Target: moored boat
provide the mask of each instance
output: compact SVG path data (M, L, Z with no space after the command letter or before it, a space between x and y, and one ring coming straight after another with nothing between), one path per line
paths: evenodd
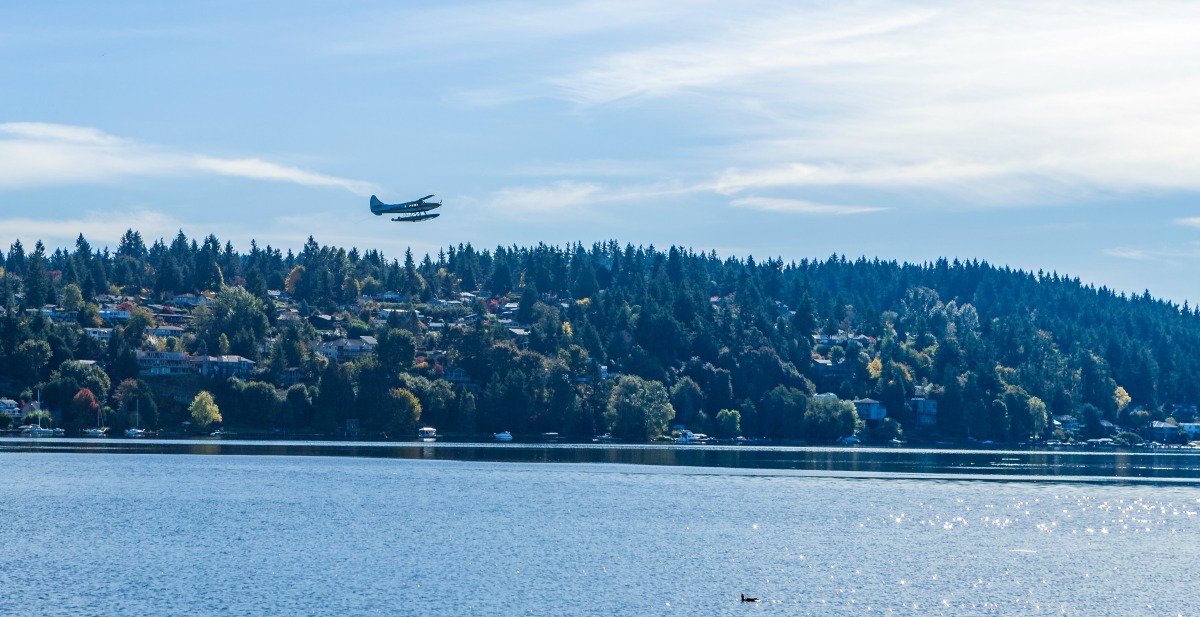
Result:
M103 413L102 409L98 407L97 410L97 427L84 429L82 431L82 435L88 437L102 437L106 435L108 428L103 426Z
M140 400L135 403L135 422L133 427L127 429L124 433L126 437L141 437L146 434L146 430L139 427L140 423Z
M54 436L63 434L61 429L52 429L41 426L41 414L42 410L41 405L40 390L38 390L38 397L35 409L38 413L37 418L37 425L27 425L22 427L21 434L23 436L41 437L46 436Z
M436 440L436 429L432 427L423 427L418 430L418 438L422 441L431 442Z
M502 431L493 435L495 441L502 442L509 442L513 441L513 435L508 431Z

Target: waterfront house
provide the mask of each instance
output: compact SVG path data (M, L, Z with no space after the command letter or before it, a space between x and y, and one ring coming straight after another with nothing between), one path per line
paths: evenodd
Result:
M1189 441L1193 440L1200 439L1200 423L1194 422L1190 422L1188 423L1180 423L1178 427L1185 432Z
M14 425L18 424L22 416L20 404L14 400L6 398L0 398L0 414L4 414L11 417Z
M1161 443L1175 443L1180 441L1181 429L1177 424L1159 421L1151 421L1149 428L1149 438L1153 441Z
M852 401L861 420L875 424L883 420L887 415L887 410L879 401L868 398Z
M936 400L929 399L922 397L916 397L908 399L917 418L917 426L932 427L937 425L937 416L938 412Z
M1073 434L1079 432L1081 428L1078 419L1070 415L1059 415L1053 417L1053 422L1056 428L1060 428L1065 433Z

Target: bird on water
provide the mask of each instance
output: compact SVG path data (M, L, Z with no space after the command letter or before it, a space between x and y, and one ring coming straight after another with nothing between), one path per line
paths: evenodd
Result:
M745 593L741 594L741 602L745 603L746 602L758 602L760 598L754 597L748 597L743 594Z

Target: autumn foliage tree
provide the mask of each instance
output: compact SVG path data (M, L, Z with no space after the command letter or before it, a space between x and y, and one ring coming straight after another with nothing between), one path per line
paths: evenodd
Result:
M67 407L67 414L64 422L71 430L78 430L83 427L99 421L98 417L101 407L95 396L89 388L81 388L71 400Z

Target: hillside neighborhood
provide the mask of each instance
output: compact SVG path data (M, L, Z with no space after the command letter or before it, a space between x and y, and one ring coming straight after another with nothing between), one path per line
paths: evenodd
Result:
M70 433L138 425L169 434L219 426L246 434L309 434L401 437L414 435L418 424L465 436L507 431L562 434L584 439L609 432L634 441L705 432L719 439L749 437L798 442L1028 443L1179 444L1199 436L1195 403L1165 400L1176 383L1157 371L1145 382L1139 366L1148 359L1110 344L1103 357L1073 341L1055 342L1038 314L1014 304L988 309L1018 311L986 320L964 297L943 302L936 287L945 276L974 277L975 299L988 301L990 287L1007 284L1024 293L1068 293L1118 310L1132 302L1064 280L995 271L983 264L926 267L832 259L794 264L717 259L715 255L608 244L480 250L460 245L438 255L387 261L379 253L321 247L311 240L300 255L256 247L244 256L210 236L201 244L182 236L149 247L130 229L117 252L94 251L81 235L74 253L11 246L2 279L0 409L10 430L51 425ZM876 275L926 277L934 287L908 284L854 299L833 277ZM1145 310L1174 310L1177 320L1192 321L1193 311L1150 302Z

